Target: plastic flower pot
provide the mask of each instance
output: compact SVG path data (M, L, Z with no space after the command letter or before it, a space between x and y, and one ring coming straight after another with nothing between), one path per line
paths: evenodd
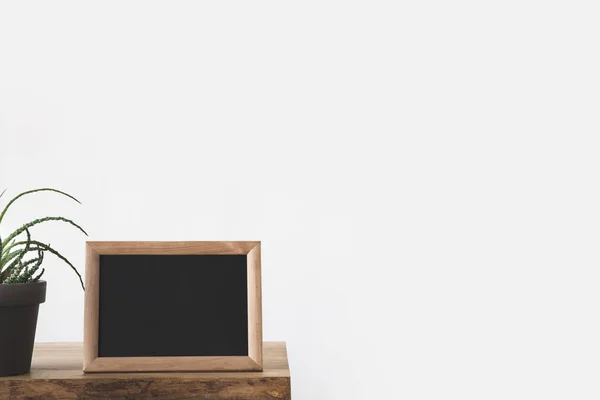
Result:
M18 284L0 284L0 376L6 376L24 374L30 371L39 308L39 304L45 302L46 292L46 280L32 283Z

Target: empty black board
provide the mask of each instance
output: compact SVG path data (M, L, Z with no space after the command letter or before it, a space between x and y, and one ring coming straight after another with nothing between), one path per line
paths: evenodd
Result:
M99 316L99 357L194 356L248 356L247 255L100 255Z

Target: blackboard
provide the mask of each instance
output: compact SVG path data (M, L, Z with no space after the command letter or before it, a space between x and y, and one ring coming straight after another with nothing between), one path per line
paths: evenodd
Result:
M84 337L84 372L147 371L262 370L262 326L260 270L260 242L86 242L86 295Z
M103 357L194 356L248 356L247 269L246 255L101 255L100 261L99 343L98 356Z

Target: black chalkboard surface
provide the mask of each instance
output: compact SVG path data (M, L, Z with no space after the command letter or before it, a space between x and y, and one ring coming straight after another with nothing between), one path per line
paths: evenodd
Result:
M207 255L100 255L99 332L98 357L199 356L248 356L247 255Z
M86 242L86 279L84 337L84 372L167 371L262 371L261 249L260 242Z

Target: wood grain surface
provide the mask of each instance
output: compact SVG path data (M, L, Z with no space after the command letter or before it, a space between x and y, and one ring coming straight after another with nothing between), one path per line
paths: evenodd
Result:
M36 343L31 373L25 375L0 378L0 399L13 400L26 400L100 399L123 400L153 399L160 400L216 400L220 399L235 400L287 400L291 399L290 376L287 358L286 346L284 342L264 342L263 347L263 362L264 370L260 372L211 372L189 373L164 372L156 373L106 373L84 374L82 370L82 343Z
M87 369L90 364L98 357L99 307L99 268L100 256L93 247L86 243L86 247L85 300L84 325L84 343L88 344L83 348L83 370Z
M97 253L101 255L105 254L116 255L122 254L125 255L139 254L143 255L150 254L168 254L175 255L179 254L183 255L194 254L248 254L252 249L260 244L260 241L173 241L166 242L158 241L123 241L119 242L113 241L88 241L87 244L94 248Z
M247 255L248 298L248 343L249 357L257 366L262 366L263 349L262 348L263 341L262 334L262 298L261 275L261 246L257 245Z

